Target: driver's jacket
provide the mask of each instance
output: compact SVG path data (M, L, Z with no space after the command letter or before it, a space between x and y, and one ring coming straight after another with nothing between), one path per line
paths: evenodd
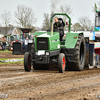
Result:
M59 29L57 28L61 27L61 23L59 22L55 22L53 26L54 28L55 29Z

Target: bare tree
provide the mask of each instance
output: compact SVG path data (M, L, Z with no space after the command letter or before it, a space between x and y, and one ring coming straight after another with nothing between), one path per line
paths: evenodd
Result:
M67 5L61 5L60 8L59 12L69 14L67 15L72 16L72 10L71 6L66 4ZM67 17L65 16L63 16L64 23L66 21Z
M57 9L59 9L59 4L60 6L62 2L63 4L65 0L50 0L51 6L50 4L51 13L51 17L56 11L57 13Z
M61 5L60 7L60 11L61 13L65 13L69 15L73 14L72 13L72 9L70 5L66 4L67 5Z
M5 26L5 27L9 27L8 26L11 21L11 16L10 12L5 10L3 14L2 13L1 17Z
M72 12L73 14L72 10L73 11L70 5L66 4L65 5L61 5L59 11L61 13L66 13L69 17L72 16ZM63 16L63 21L65 22L67 22L65 21L69 19L65 16ZM63 28L66 30L68 30L68 25Z
M85 17L80 17L79 20L80 26L81 24L82 31L93 31L94 30L93 26L94 28L94 25L91 20L90 20L88 16L83 16Z
M64 4L64 1L66 0L50 0L51 4L50 6L51 10L51 16L56 12L65 13L69 15L70 16L72 16L72 11L73 11L70 5L66 4ZM63 21L66 22L67 17L65 16L63 16ZM66 28L69 26L65 26L65 30L69 28ZM63 6L62 4L63 1ZM60 7L58 6L61 5ZM59 16L58 15L58 17L59 17Z
M15 16L17 19L16 23L23 27L30 27L34 24L36 23L35 13L34 12L32 8L27 7L23 5L18 5L17 7L17 11L15 12Z
M42 30L47 30L50 26L50 18L48 13L44 13L44 18L42 28Z
M9 11L5 10L3 14L1 16L1 20L2 18L5 28L5 34L7 34L8 28L11 21L11 15Z
M81 27L80 23L76 22L78 23L76 23L72 26L74 31L82 31L82 25Z
M61 0L50 0L51 5L50 5L50 9L51 9L51 16L56 12L58 4L61 2ZM63 1L63 0L62 0Z

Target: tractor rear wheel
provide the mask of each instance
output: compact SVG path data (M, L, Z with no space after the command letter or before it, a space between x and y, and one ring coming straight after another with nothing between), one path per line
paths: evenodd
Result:
M68 70L82 71L84 69L85 61L86 50L85 47L85 41L84 36L80 34L77 41L76 45L74 49L74 61L76 62L70 63L69 62L70 66L69 65Z
M59 56L58 61L58 65L59 73L63 73L65 70L66 65L66 61L65 54L64 53L60 53Z
M24 67L25 71L30 71L31 69L31 56L29 52L26 52L24 55Z

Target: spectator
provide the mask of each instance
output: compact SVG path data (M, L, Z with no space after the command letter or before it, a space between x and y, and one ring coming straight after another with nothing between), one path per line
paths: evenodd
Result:
M27 50L28 42L28 36L25 41L25 50Z
M4 51L6 48L6 41L4 39L3 44Z

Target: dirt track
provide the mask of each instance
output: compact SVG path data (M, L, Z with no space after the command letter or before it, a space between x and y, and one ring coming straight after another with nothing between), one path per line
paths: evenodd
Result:
M80 72L76 71L66 71L65 73L61 74L60 72L59 74L57 69L55 70L33 70L32 68L31 72L25 72L24 69L23 65L17 66L12 66L9 65L5 66L0 66L0 95L8 95L8 96L7 100L98 100L100 99L95 97L98 95L100 95L100 69L96 69L86 70ZM5 98L4 100L6 100Z
M12 52L8 53L7 52L5 53L6 52L2 53L4 52L0 53L0 59L5 58L23 58L25 56L23 55L12 55Z

